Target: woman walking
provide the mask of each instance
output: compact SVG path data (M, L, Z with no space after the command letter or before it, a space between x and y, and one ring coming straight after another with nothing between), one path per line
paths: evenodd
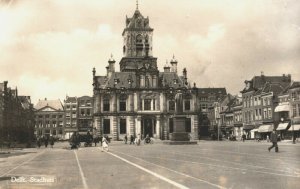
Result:
M109 149L108 142L106 138L106 137L103 136L102 141L102 153L105 149L108 153Z

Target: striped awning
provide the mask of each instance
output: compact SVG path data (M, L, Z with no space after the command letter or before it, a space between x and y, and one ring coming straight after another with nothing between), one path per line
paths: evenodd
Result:
M280 123L277 128L276 130L286 130L289 124L289 122L285 122L287 123Z
M294 124L293 126L292 124L288 130L289 131L294 131L292 130L296 131L299 131L300 129L300 124Z
M262 125L258 128L258 132L262 133L267 132L272 132L274 127L272 126L274 125Z

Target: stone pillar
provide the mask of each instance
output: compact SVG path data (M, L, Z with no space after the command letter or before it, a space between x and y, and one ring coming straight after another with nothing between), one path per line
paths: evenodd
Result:
M129 111L133 112L134 110L134 104L135 106L134 99L134 95L133 94L129 94Z
M169 126L168 121L169 117L167 116L165 116L163 121L163 125L164 129L163 127L164 135L164 139L167 140L168 140L169 136L168 138L169 130Z
M112 139L114 140L118 140L118 121L117 116L113 116L113 123L112 124L113 128L112 135L113 133Z
M95 116L97 117L94 117L94 127L96 127L96 134L97 136L101 136L103 132L102 131L101 118L99 116Z
M198 140L198 115L194 115L193 118L194 116L194 122L192 130L193 133L192 134L193 139L192 137L193 140Z
M117 94L114 94L113 97L113 112L117 112Z
M134 136L135 134L135 120L134 116L130 116L130 127L129 134Z
M134 106L134 110L135 112L138 111L138 107L139 103L137 95L137 93L132 94L135 96L133 96Z
M141 116L137 116L136 120L136 124L135 131L136 137L139 133L141 136Z
M156 138L159 139L161 138L161 126L160 123L161 125L160 120L160 116L156 116Z
M101 95L100 94L96 94L95 98L95 102L94 102L95 104L94 109L95 107L94 112L94 113L98 113L101 112Z

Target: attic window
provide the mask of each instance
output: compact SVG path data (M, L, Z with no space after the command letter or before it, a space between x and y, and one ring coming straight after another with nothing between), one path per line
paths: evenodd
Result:
M132 84L132 80L130 79L128 79L128 84L131 85Z
M176 79L173 80L175 85L176 84L178 83L178 80Z

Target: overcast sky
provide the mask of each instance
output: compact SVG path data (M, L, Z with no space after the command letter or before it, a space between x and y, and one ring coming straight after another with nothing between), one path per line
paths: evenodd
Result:
M292 74L292 80L300 80L300 1L296 0L182 0L139 0L139 9L144 17L150 17L150 26L154 28L153 45L153 55L158 58L158 66L160 70L174 55L178 61L178 70L181 76L183 67L187 67L188 77L191 83L196 82L197 87L226 87L228 92L237 95L244 86L244 80L249 79L263 71L265 75L273 75ZM19 95L30 95L34 104L40 99L65 99L66 95L73 96L92 95L92 68L96 67L97 75L105 75L105 68L111 52L117 62L116 69L119 70L119 62L122 57L123 40L121 35L124 28L126 15L131 18L136 8L136 0L4 0L0 0L0 82L8 79L11 88L18 87Z

